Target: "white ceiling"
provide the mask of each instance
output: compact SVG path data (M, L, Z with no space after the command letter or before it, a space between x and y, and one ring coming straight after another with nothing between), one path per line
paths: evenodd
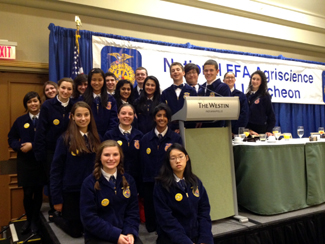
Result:
M268 4L285 8L292 10L295 10L300 12L312 14L324 17L325 15L325 0L252 0L254 1Z

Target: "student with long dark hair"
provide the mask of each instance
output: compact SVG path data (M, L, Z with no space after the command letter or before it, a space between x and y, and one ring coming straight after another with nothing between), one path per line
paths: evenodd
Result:
M17 152L17 166L18 186L22 186L23 188L24 197L23 202L27 220L20 231L23 234L27 234L30 230L34 233L38 232L40 210L42 203L44 176L42 164L36 160L34 154L34 137L39 117L41 102L39 94L33 91L26 94L23 100L24 107L28 113L17 118L12 127L8 135L8 142L10 147Z
M256 70L251 76L249 86L247 90L246 96L248 101L249 107L249 119L247 127L250 129L250 135L256 135L261 133L265 133L268 135L272 135L272 130L275 125L276 120L273 108L271 101L271 97L269 93L268 94L267 79L265 73L260 70Z
M122 149L116 141L108 140L102 143L97 152L93 174L87 177L83 183L81 191L80 204L81 219L85 229L85 243L94 244L124 244L143 243L138 239L139 217L139 210L138 206L136 186L132 177L124 172L123 159L124 158Z
M119 125L118 125L110 131L106 132L103 139L106 140L114 140L118 142L121 147L123 151L124 157L124 166L125 172L131 175L135 180L139 187L140 177L140 140L143 136L142 132L132 127L133 119L134 121L135 111L134 107L130 104L124 104L119 107L118 113ZM140 189L137 187L138 191Z
M133 104L133 99L134 93L132 84L129 80L121 79L123 80L119 80L116 86L114 97L115 97L117 104L117 108L119 108L122 104L127 103L134 105Z
M65 133L58 139L51 168L50 181L51 185L52 203L55 209L59 214L54 216L54 222L62 229L72 237L78 237L82 236L82 227L79 208L80 198L80 191L83 180L92 173L97 148L99 147L100 141L95 122L91 109L87 103L79 100L71 109L69 125Z
M156 225L155 214L153 204L153 197L154 179L158 174L162 164L163 157L169 146L170 146L174 143L178 143L182 144L182 141L180 135L176 133L169 128L168 124L171 119L171 111L167 104L162 103L155 107L153 114L155 124L155 128L143 136L140 142L140 153L141 163L142 177L144 189L144 204L146 223L146 227L148 232L152 232L156 230Z
M94 68L89 72L88 77L88 86L84 94L78 99L84 101L91 107L95 119L98 132L100 136L104 136L105 132L115 127L118 123L117 116L117 111L116 102L113 96L112 96L107 93L107 89L105 83L105 76L103 71L98 68Z
M39 118L39 122L37 128L35 136L34 149L35 156L38 161L43 163L46 172L48 183L48 190L50 206L49 215L49 220L52 221L53 219L54 208L51 202L51 193L49 187L50 173L51 165L56 145L57 140L60 136L67 128L69 121L69 114L71 110L72 106L72 102L70 98L72 94L74 85L72 78L63 78L58 81L58 90L59 92L57 96L51 99L45 101L42 106Z
M175 143L169 147L165 155L159 176L157 177L153 195L154 195L154 203L157 219L157 231L158 235L157 244L170 244L174 243L191 244L214 244L211 229L210 206L207 193L202 183L196 175L192 173L191 162L190 157L182 145Z
M84 93L88 86L88 79L86 75L84 74L80 74L76 76L74 80L74 85L73 97L74 99L78 99L80 95L82 95Z
M144 134L148 132L153 129L154 125L153 116L153 111L156 106L160 103L160 85L158 79L154 76L148 76L145 80L143 86L143 91L140 96L134 103L134 104L138 118L138 129Z

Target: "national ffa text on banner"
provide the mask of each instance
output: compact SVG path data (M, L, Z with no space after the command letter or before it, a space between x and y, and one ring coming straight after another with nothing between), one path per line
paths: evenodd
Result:
M126 66L130 66L135 71L136 67L143 66L148 70L148 74L156 76L158 78L162 90L168 87L172 84L172 79L170 78L169 67L172 62L179 62L184 65L187 63L194 63L198 65L201 72L198 83L203 84L205 80L203 73L203 64L209 59L213 59L217 61L219 65L219 78L223 81L223 77L226 72L233 72L236 77L236 88L245 93L249 83L250 75L257 70L264 71L268 79L268 84L269 92L272 97L272 102L285 103L318 104L324 104L323 98L322 73L325 67L321 65L310 64L301 62L264 58L246 55L230 54L166 46L153 44L126 41L96 36L93 36L93 67L100 67L106 72L110 70L115 61L109 64L107 56L112 56L112 50L116 49L113 53L118 53L120 58L123 55L128 55ZM134 77L128 77L133 83ZM118 60L122 64L122 57Z

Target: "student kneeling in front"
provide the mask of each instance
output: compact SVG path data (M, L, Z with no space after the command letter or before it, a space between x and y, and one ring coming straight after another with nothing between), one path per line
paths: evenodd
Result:
M139 215L138 200L135 182L132 177L124 172L123 163L123 151L116 141L108 140L101 144L97 153L93 174L85 179L82 186L80 198L80 207L81 219L85 229L85 243L94 244L143 244L138 237L138 232L140 220Z
M190 159L185 149L182 145L175 143L168 148L159 175L156 179L156 183L154 189L154 204L157 222L157 231L158 235L157 244L213 244L213 239L211 229L210 206L207 193L202 183L197 176L192 173Z

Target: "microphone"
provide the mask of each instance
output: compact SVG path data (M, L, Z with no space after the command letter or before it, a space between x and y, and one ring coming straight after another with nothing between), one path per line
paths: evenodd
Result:
M213 93L217 96L224 97L222 95L208 88L206 87L208 86L205 86L198 84L200 88L204 89L205 90L209 91Z

